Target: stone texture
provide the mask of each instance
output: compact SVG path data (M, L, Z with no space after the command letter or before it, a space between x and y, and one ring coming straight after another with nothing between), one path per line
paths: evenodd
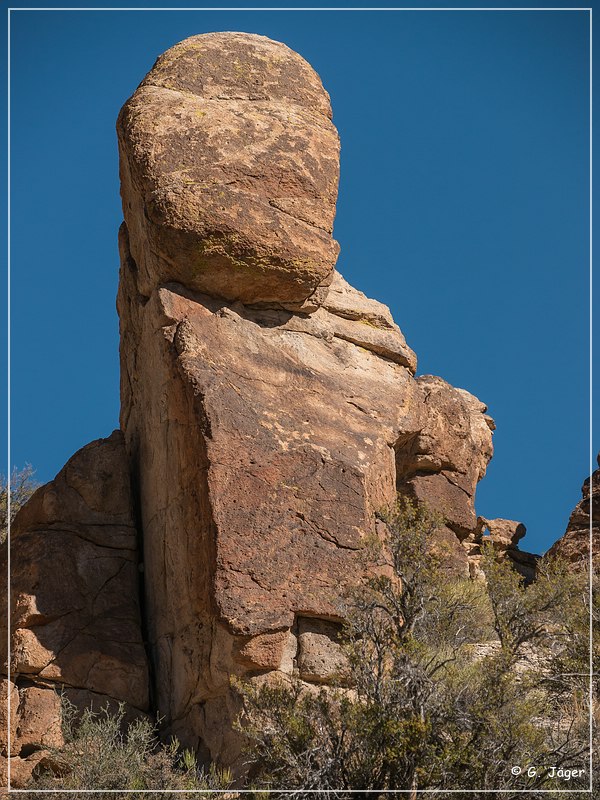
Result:
M15 740L16 736L17 720L17 711L19 699L18 691L13 682L9 682L5 677L0 680L0 691L1 695L0 708L0 756L6 758L8 751L8 740L10 735L11 742ZM10 690L11 707L10 710L10 721L8 711L8 696Z
M214 33L190 37L163 54L120 114L118 122L123 208L131 240L131 251L138 268L138 290L147 297L159 284L174 280L196 291L246 303L265 303L288 308L316 308L329 285L339 248L331 237L339 175L339 139L331 120L330 101L317 74L301 57L282 44L254 34Z
M81 709L100 697L123 702L133 710L146 711L149 706L148 672L141 630L138 582L137 534L134 524L129 471L121 432L115 431L111 437L91 443L74 455L53 481L39 488L15 518L11 534L11 678L14 683L11 713L15 716L11 750L14 775L28 776L28 765L17 763L20 756L32 769L39 760L32 755L46 748L61 745L59 692L64 691ZM5 671L7 662L5 629L0 644Z
M399 331L388 308L384 304L369 298L361 292L350 285L339 272L335 271L326 297L323 303L323 307L334 315L351 320L358 320L377 328Z
M297 673L302 680L317 683L326 683L337 676L341 676L346 666L346 661L340 646L341 638L341 624L328 620L299 617L297 627L298 647L296 665Z
M515 548L526 533L526 528L522 523L514 520L499 519L489 520L480 516L479 520L483 527L484 534L488 534L487 535L496 549L504 549Z
M499 519L489 520L479 516L477 529L466 538L462 543L467 554L470 576L476 579L486 580L481 566L482 556L482 546L489 542L499 555L510 559L514 568L525 578L528 583L534 580L536 573L536 566L539 556L519 549L518 544L526 533L526 528L522 523L513 520Z
M146 303L136 288L137 272L124 228L121 235L122 267L118 306L121 320L122 396L121 423L139 485L144 541L148 621L156 672L158 709L182 741L192 747L201 738L215 758L230 762L236 755L229 735L227 675L290 667L289 643L299 617L336 618L341 592L361 575L356 555L364 537L373 531L375 512L393 501L397 487L426 488L433 478L456 493L455 507L445 507L448 524L464 533L477 522L471 505L474 489L491 455L491 431L481 402L437 378L414 379L408 355L403 364L355 342L334 334L338 318L361 331L360 305L354 319L323 309L309 316L226 303L173 283L158 288ZM450 526L447 543L462 573L468 573L467 556ZM209 723L217 709L221 709L221 725ZM321 673L305 672L322 681Z
M419 502L424 502L444 517L447 525L461 540L477 529L477 518L474 507L474 492L477 482L483 477L493 451L491 436L493 422L486 412L486 405L464 390L452 387L439 377L424 375L415 380L421 391L424 408L420 411L423 423L416 432L399 438L395 444L397 480L400 489L411 495Z
M466 576L473 572L486 523L496 544L513 558L520 529L476 518L474 492L492 455L493 422L480 400L434 376L415 377L416 359L387 307L351 287L334 268L338 248L332 237L338 174L338 144L328 97L313 69L287 47L259 36L228 33L191 37L163 55L122 110L118 123L124 222L120 232L121 432L87 446L21 511L13 530L12 687L13 775L23 781L57 738L55 686L63 686L77 705L124 701L132 714L152 710L164 720L164 730L201 755L241 768L240 739L231 726L241 708L230 686L231 675L259 681L293 673L315 688L342 670L340 602L346 589L363 576L359 552L366 536L378 531L375 513L392 504L399 490L438 510L445 523L431 544L450 571ZM149 686L140 612L154 683ZM143 542L143 565L138 565L136 522ZM143 574L143 607L138 599L139 574Z
M375 512L391 504L399 489L435 507L447 524L432 546L445 555L449 570L469 575L468 556L460 542L478 529L472 496L492 454L492 422L480 400L434 376L415 377L416 359L387 308L350 286L334 268L337 247L331 238L337 188L338 144L327 95L316 75L301 58L276 42L244 34L212 34L188 39L162 56L121 113L118 124L125 223L120 232L121 270L118 304L121 330L121 424L139 496L144 545L147 626L155 673L157 706L169 732L221 762L236 763L240 746L230 727L238 708L229 687L229 675L296 674L317 685L339 670L339 605L345 588L361 578L358 554L365 536L375 531Z
M550 548L550 555L558 555L566 559L574 569L581 569L589 565L590 557L590 536L592 541L592 559L596 571L600 564L600 469L596 469L590 477L586 478L582 487L582 498L573 511L570 517L565 534ZM597 461L600 465L600 454Z
M31 749L35 750L46 747L60 747L63 743L61 727L60 704L60 696L51 688L44 688L34 684L29 686L25 685L18 691L18 708L16 712L18 720L15 742L18 744L20 753Z
M24 757L17 756L10 759L10 783L12 789L21 789L26 787L31 779L33 773L39 771L51 770L55 762L50 751L39 749ZM3 787L8 785L8 761L4 758L0 758L0 783ZM9 797L7 793L0 795L3 799Z

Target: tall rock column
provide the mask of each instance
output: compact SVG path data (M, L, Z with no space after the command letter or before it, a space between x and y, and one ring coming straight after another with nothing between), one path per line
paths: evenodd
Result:
M460 543L478 529L472 496L491 456L491 421L477 398L430 375L415 379L416 359L386 307L350 287L334 268L339 248L331 236L337 191L339 146L327 94L312 67L286 46L252 34L225 33L193 36L164 53L123 109L118 120L124 224L120 233L121 420L141 515L147 620L159 713L182 742L221 762L236 763L240 744L231 727L237 712L229 675L295 674L312 684L326 681L336 666L335 643L340 623L339 601L346 587L359 579L361 541L374 530L375 513L393 501L399 488L439 509L448 523L438 542L452 569L468 575L467 553Z

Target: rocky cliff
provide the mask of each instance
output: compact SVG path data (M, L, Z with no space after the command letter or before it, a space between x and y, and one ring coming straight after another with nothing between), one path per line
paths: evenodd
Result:
M159 712L166 730L204 757L235 765L240 743L231 726L238 710L228 683L232 674L262 681L265 675L294 672L309 683L325 683L336 666L340 597L361 574L359 554L364 538L375 530L375 514L403 492L439 511L446 524L433 544L450 570L476 577L484 532L530 577L536 560L517 548L525 529L515 522L477 518L474 506L475 489L491 457L493 423L480 400L434 376L416 376L416 358L385 306L351 287L335 269L338 247L332 236L339 168L339 142L328 96L310 65L284 45L256 35L230 33L193 36L164 53L124 107L118 121L124 223L120 232L121 430L77 452L53 482L40 489L19 515L12 530L11 751L15 786L44 756L44 748L59 737L55 688L64 685L79 705L108 698L126 703L131 713Z
M573 569L585 568L590 562L590 543L592 550L592 558L595 570L598 570L600 555L600 468L594 471L584 482L582 488L582 498L573 511L570 517L565 534L553 545L549 552L551 555L560 556L570 563ZM600 454L597 459L600 465Z

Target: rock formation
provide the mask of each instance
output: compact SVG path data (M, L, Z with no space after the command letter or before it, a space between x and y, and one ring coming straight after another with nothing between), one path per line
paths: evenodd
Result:
M149 687L147 661L143 642L139 598L137 540L130 489L129 470L122 433L116 430L109 438L92 442L73 456L53 481L39 488L17 516L11 530L11 685L3 681L3 697L11 690L11 778L17 787L46 756L45 747L60 744L59 691L80 707L125 703L130 714L149 710ZM6 664L6 600L5 596L0 635L1 663ZM5 762L8 751L7 742L0 739L0 752Z
M175 280L191 290L246 303L268 302L292 309L316 310L330 283L339 248L331 236L337 195L339 168L339 140L332 122L329 98L314 70L292 50L264 37L227 33L191 37L170 49L159 60L121 112L119 124L123 205L132 255L137 267L136 285L139 292L149 297L158 285Z
M502 519L489 520L479 516L478 521L478 528L465 539L462 543L466 550L469 562L470 576L475 579L484 579L481 563L483 556L483 544L490 543L499 556L509 558L514 568L530 583L534 580L536 572L536 564L539 556L520 550L518 544L527 532L524 525L518 521Z
M590 477L586 478L582 487L582 498L571 514L565 534L557 541L549 551L550 555L559 555L571 563L573 569L581 569L589 565L590 553L590 539L592 546L592 560L596 571L600 563L600 469L596 469ZM600 454L597 460L600 465Z
M375 525L375 515L403 491L440 512L446 525L432 546L444 554L448 568L466 576L475 572L484 524L514 559L520 532L512 522L478 520L474 507L475 488L491 458L493 423L480 400L434 376L415 377L416 359L386 307L349 286L335 269L338 247L331 235L337 194L339 144L328 96L310 65L285 46L260 36L230 33L193 36L163 54L122 111L118 122L124 222L120 233L121 431L78 452L52 483L39 490L20 514L12 535L12 594L13 760L43 756L45 729L56 734L54 706L32 742L27 710L59 685L80 693L79 704L98 696L126 702L134 712L159 711L167 732L205 757L235 765L240 743L231 726L238 710L228 682L232 674L261 679L270 674L294 672L307 682L324 683L337 667L340 596L361 574L358 552Z

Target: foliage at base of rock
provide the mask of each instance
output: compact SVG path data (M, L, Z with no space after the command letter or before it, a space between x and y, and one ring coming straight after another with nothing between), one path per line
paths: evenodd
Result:
M584 789L589 785L589 726L586 636L588 632L585 581L557 561L542 562L539 582L528 588L506 559L499 559L490 548L485 557L486 583L462 581L447 575L429 544L436 521L426 510L402 502L384 517L387 529L383 543L373 548L371 576L348 597L346 635L347 668L334 689L315 690L295 678L251 686L237 684L245 706L239 725L247 737L248 780L254 786L306 790L372 790L408 790L411 796L422 788L441 791L463 789L509 790ZM558 770L576 770L567 780ZM569 672L562 671L567 658Z
M89 790L95 790L94 797L103 800L141 799L145 797L144 790L154 789L152 797L164 800L172 796L167 791L163 794L160 790L178 790L178 797L184 800L201 797L199 790L227 789L231 783L230 773L212 768L207 772L199 768L193 753L187 750L182 753L176 740L167 745L159 743L156 729L147 718L141 718L126 726L124 705L114 714L107 709L100 713L95 713L88 709L81 716L77 714L75 707L63 698L63 727L64 747L50 753L45 766L30 784L29 791L20 795L27 800L34 800L38 790L49 790L52 798L52 790L69 790L71 798L80 796L72 790L80 790L83 798ZM139 790L139 795L134 791L119 794L114 790Z

